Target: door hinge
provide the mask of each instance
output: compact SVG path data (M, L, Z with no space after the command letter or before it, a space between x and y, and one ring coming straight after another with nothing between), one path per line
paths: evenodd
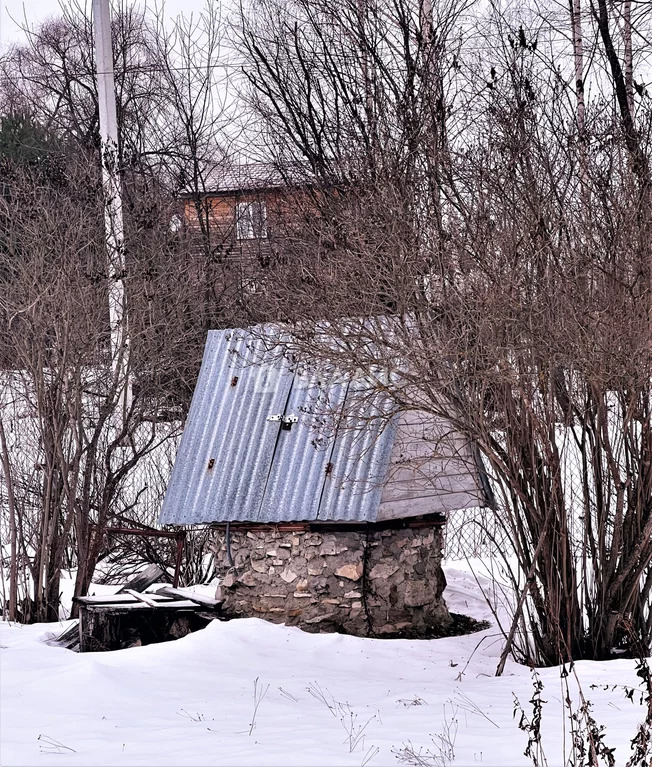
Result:
M293 424L298 421L298 416L294 415L276 414L272 414L267 417L266 421L277 422L281 421L281 428L284 430L290 430Z

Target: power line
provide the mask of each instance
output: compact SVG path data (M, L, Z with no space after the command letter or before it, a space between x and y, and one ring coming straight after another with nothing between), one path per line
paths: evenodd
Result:
M229 68L235 71L241 69L241 64L230 62L212 62L201 65L178 65L142 64L115 70L116 76L123 77L132 74L164 74L172 72L194 72L205 73L222 68L227 76ZM460 53L486 53L489 46L495 48L497 42L506 44L505 36L512 32L518 32L519 29L510 27L503 35L497 33L469 32L459 29L457 35L451 35L451 49L448 55L453 55L456 41L460 46ZM526 29L521 24L520 29L539 45L552 44L572 44L571 30L567 34L552 26L542 26ZM95 77L111 74L108 70L87 69L81 72L74 73L78 77L86 75ZM357 62L360 58L353 53L339 52L337 59L346 62ZM12 74L12 78L33 81L37 78L22 73ZM472 46L465 44L470 40L483 40L487 46ZM10 60L10 54L6 53L0 57L0 62ZM381 48L392 43L386 38L379 43ZM637 30L632 30L646 43L646 37ZM597 31L590 34L585 33L585 38L597 37ZM321 40L321 44L315 47L322 48L325 40ZM27 46L13 46L19 49ZM469 21L474 17L468 17ZM488 25L492 21L486 21Z

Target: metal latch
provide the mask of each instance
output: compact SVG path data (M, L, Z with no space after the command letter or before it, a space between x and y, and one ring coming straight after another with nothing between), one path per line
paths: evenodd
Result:
M274 414L267 417L266 421L277 422L281 421L281 428L284 430L290 430L292 425L298 421L298 416L294 415Z

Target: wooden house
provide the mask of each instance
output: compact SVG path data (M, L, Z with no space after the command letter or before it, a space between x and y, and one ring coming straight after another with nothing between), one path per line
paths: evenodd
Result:
M270 164L252 163L232 166L214 172L194 191L187 190L180 196L183 208L183 219L187 225L202 229L210 239L211 248L236 268L242 271L244 285L249 275L256 271L255 264L266 266L272 256L281 252L295 197L302 194L306 184L293 185Z

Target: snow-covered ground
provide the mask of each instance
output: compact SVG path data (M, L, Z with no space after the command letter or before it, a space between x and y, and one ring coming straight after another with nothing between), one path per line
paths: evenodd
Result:
M533 689L530 670L509 661L502 677L493 676L502 644L496 627L472 635L425 641L363 639L339 635L316 635L254 619L211 623L206 629L173 642L104 653L76 654L44 642L68 623L25 626L0 623L0 765L17 765L286 765L498 765L531 765L523 753L528 740L513 714L515 694L529 715ZM627 700L623 686L638 687L633 661L616 660L603 663L578 662L576 671L596 721L606 726L605 742L616 749L616 765L624 765L629 757L629 742L644 714L637 695ZM544 685L543 738L549 765L562 765L569 745L559 668L538 671ZM446 598L452 610L479 618L492 619L474 580L465 570L448 567ZM575 692L578 685L571 675L568 682Z

